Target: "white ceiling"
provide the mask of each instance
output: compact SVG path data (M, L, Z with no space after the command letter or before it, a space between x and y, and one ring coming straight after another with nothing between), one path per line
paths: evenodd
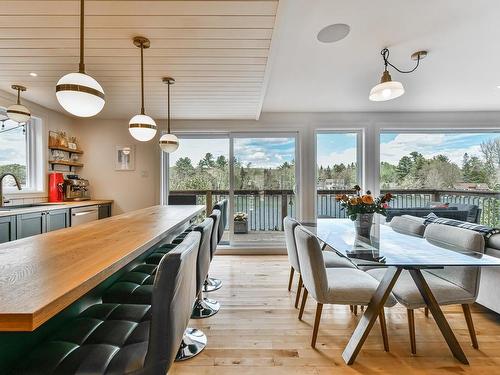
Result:
M329 0L281 0L276 33L273 42L271 74L263 111L392 111L457 110L500 110L500 69L500 0L440 0L426 1L404 0L367 0L351 1ZM406 88L406 94L400 98L386 102L373 103L368 100L369 89L380 80L383 67L380 51L384 47L390 47L391 60L402 69L412 68L411 53L421 49L429 49L429 55L414 74L400 74L391 70L393 80L400 80ZM347 38L335 44L323 44L317 41L316 36L319 30L332 23L348 23L351 27L351 33Z
M497 46L500 39L500 0L441 0L425 1L403 0L360 0L356 1L324 0L279 0L263 0L176 1L148 0L86 0L86 70L103 85L107 95L107 102L100 118L129 118L139 110L139 50L131 44L135 35L150 37L153 46L145 52L146 112L156 118L166 118L166 87L161 82L161 76L172 75L177 81L172 90L172 112L174 118L258 118L261 111L311 112L336 111L500 110L500 50ZM28 85L26 98L50 108L62 111L55 98L54 86L59 77L78 68L78 0L0 1L0 89L8 91L12 83ZM430 53L415 73L406 75L391 71L392 77L405 85L406 95L393 101L374 103L368 101L368 91L379 81L383 68L380 49L390 47L392 62L404 69L412 67L410 53L425 48ZM352 31L346 39L334 44L322 44L315 39L318 31L331 23L348 23ZM36 79L28 75L32 70L40 74Z
M87 72L103 86L107 97L105 107L99 116L103 118L129 118L140 110L140 50L131 43L134 36L143 36L151 39L151 48L144 51L145 71L146 113L156 118L166 118L166 85L161 82L161 77L169 75L177 79L172 89L172 115L176 118L257 118L261 111L268 54L279 0L202 1L86 0L86 33L85 60ZM22 96L49 108L64 111L55 98L55 84L61 76L78 69L79 51L79 0L23 1L0 1L0 89L11 92L10 85L14 83L28 86L28 91ZM37 78L30 77L29 72L39 73Z

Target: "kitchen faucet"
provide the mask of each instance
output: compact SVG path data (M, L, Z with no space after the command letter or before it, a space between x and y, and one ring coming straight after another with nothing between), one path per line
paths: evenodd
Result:
M1 175L0 176L0 207L3 207L4 205L3 186L3 179L7 176L9 175L13 177L16 183L18 190L21 190L21 186L19 181L15 175L11 173L8 172Z

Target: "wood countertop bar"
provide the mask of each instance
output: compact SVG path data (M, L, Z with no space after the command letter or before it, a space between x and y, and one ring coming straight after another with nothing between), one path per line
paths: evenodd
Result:
M57 314L163 239L170 233L203 211L206 207L199 205L194 206L155 206L57 231L6 243L0 245L0 331L32 331Z

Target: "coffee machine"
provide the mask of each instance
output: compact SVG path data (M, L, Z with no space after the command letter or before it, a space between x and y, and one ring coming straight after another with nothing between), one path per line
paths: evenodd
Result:
M64 179L63 189L64 193L64 201L75 201L90 200L90 194L88 189L89 185L89 181L85 179L79 178L78 175L67 175L66 179Z

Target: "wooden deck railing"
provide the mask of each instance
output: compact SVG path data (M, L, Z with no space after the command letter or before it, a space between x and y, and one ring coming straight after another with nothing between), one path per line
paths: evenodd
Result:
M423 207L430 202L444 202L470 204L475 204L481 208L481 223L493 226L500 226L500 192L492 191L418 189L412 190L392 189L390 190L382 190L382 193L391 192L394 198L390 205L395 208ZM295 195L292 190L235 190L235 212L246 212L249 217L249 229L259 231L282 230L282 219L288 215L295 216L296 212ZM353 194L353 190L335 189L337 190L317 190L316 208L318 217L346 217L345 213L335 199L336 195L342 193ZM229 190L184 190L182 191L171 191L171 194L182 195L196 195L198 204L205 204L209 211L217 201L229 197Z

